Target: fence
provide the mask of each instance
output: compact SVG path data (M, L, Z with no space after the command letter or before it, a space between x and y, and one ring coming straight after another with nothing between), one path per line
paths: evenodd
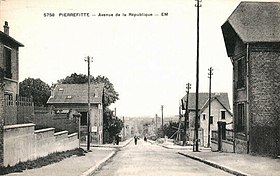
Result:
M16 124L25 123L25 118L30 117L34 115L34 105L33 100L32 98L28 98L17 96L16 95L16 99L12 99L12 98L8 96L8 97L5 96L4 102L5 100L4 107L4 123L5 125L9 125Z
M212 131L211 146L211 150L214 151L235 152L234 151L235 144L234 137L234 131L229 129L226 129L226 123L224 122L218 122L218 131L214 130Z

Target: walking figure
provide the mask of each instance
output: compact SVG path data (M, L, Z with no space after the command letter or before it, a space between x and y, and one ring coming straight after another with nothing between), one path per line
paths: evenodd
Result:
M116 145L119 145L120 137L118 133L115 137Z
M137 140L138 140L137 136L134 136L134 141L136 146L137 144Z

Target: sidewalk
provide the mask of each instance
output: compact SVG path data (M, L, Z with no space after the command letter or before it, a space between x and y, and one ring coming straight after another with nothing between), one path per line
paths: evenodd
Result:
M196 160L225 171L235 175L239 175L266 176L280 176L280 159L276 159L268 157L254 156L247 154L226 153L218 152L213 152L206 148L199 148L200 152L193 152L192 147L188 146L178 146L168 143L164 144L161 144L163 147L171 149L181 149L178 153L182 155Z
M19 173L11 173L6 175L9 176L24 176L43 176L48 175L71 176L86 176L91 174L109 159L115 155L117 151L117 148L119 148L123 147L127 145L131 142L131 140L127 140L123 142L120 142L120 145L116 146L110 145L102 145L91 147L92 152L85 153L85 156L73 156L69 158L63 160L57 163L52 164L39 168L27 170L24 171Z

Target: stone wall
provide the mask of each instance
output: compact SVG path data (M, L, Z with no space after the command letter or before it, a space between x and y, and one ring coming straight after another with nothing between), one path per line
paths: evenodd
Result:
M39 157L46 156L51 153L64 151L74 149L79 147L79 142L77 133L74 133L69 136L67 131L64 131L56 133L54 132L54 128L50 128L38 130L35 131L34 128L35 124L30 123L28 124L12 125L8 126L4 126L4 156L3 165L8 167L8 165L12 166L21 161L22 162L35 159Z

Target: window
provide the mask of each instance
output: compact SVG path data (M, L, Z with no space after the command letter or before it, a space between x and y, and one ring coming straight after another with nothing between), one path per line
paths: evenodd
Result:
M209 121L210 124L213 124L213 116L211 114Z
M239 133L240 132L244 131L245 127L245 115L244 104L242 103L243 104L238 104L237 107L237 114L236 125L236 129Z
M221 112L221 119L224 120L225 120L225 111L223 109Z
M202 114L203 120L207 119L206 118L206 114Z
M4 68L5 76L6 78L10 78L11 80L12 76L12 72L11 69L12 65L11 60L11 49L10 49L6 47L5 46L3 52L4 64Z
M243 57L237 61L237 88L244 88L245 86L245 67L246 69L245 64L245 57Z

